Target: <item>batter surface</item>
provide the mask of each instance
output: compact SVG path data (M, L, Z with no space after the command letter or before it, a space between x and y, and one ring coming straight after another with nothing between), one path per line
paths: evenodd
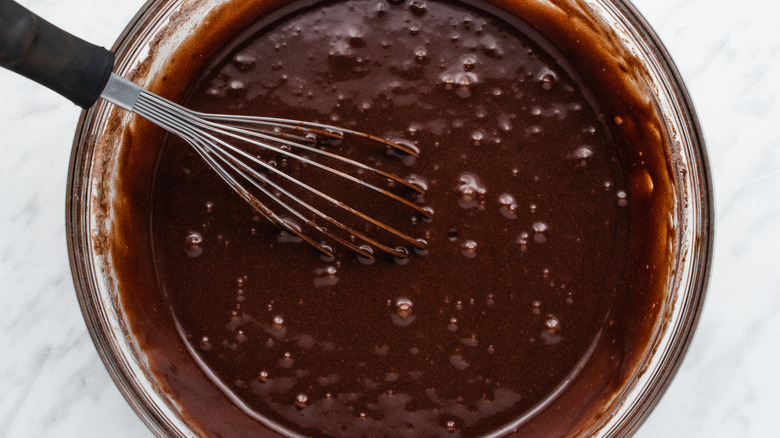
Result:
M616 143L592 94L566 62L522 21L484 11L481 4L412 0L407 2L346 0L300 9L277 20L260 22L220 53L192 86L184 104L200 111L272 116L335 124L413 145L421 151L416 161L388 155L382 150L347 140L331 150L369 162L427 187L427 194L412 199L435 212L432 220L408 216L400 226L409 234L427 240L428 250L413 252L407 261L380 256L373 262L337 247L335 259L326 258L267 222L238 197L181 140L167 139L159 159L152 194L152 243L158 280L171 314L196 361L250 417L308 436L477 436L528 423L540 409L551 407L589 357L613 315L627 310L615 307L615 296L628 290L625 272L629 254L629 212L631 205ZM397 205L368 204L377 217L397 215ZM345 189L335 195L346 202L362 202ZM295 175L306 171L293 163L279 163ZM631 348L615 337L616 349Z

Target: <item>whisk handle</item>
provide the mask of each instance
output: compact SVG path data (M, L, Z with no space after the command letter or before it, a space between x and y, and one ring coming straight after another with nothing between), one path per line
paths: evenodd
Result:
M105 48L94 45L76 37L55 26L11 0L0 0L0 66L4 67L35 81L60 94L84 109L91 107L100 96L113 68L114 54Z

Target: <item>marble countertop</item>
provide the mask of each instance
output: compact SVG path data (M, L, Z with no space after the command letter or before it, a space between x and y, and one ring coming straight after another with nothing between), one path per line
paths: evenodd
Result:
M637 7L660 35L676 62L694 100L708 144L715 188L716 234L713 270L703 314L688 354L666 394L636 436L641 437L780 437L780 340L780 267L777 254L780 241L780 33L777 29L780 3L774 0L634 0ZM148 437L152 435L121 396L99 358L89 336L76 299L68 261L64 225L65 186L72 138L80 110L61 97L5 70L0 70L0 437ZM54 23L109 48L144 1L138 0L28 0L20 2Z

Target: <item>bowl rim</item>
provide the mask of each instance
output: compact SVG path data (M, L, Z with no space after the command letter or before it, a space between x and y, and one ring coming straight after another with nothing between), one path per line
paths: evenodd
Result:
M651 355L660 361L655 367L648 367L644 382L630 405L626 405L624 414L616 414L598 428L596 436L629 436L638 429L660 400L676 374L691 343L703 308L711 271L714 242L714 203L711 170L703 133L691 97L669 52L651 26L629 0L583 0L587 3L607 4L622 15L653 52L675 92L675 102L680 105L681 123L687 136L685 146L692 162L687 176L695 181L687 207L695 222L688 225L694 232L687 251L692 269L688 277L692 287L681 304L685 314L671 326L664 329L662 335L667 338L666 347L659 351L657 345ZM161 407L150 398L148 385L140 384L132 370L133 366L116 346L106 334L114 332L115 326L95 296L100 287L99 270L95 265L92 245L91 186L84 175L91 176L95 145L90 132L108 116L104 105L95 105L92 109L81 111L74 137L66 187L66 229L68 253L76 293L86 325L97 351L113 380L131 407L156 436L176 436L188 431L189 436L197 433L187 427L185 420L170 406ZM152 18L180 8L188 0L147 0L121 33L112 49L120 62Z

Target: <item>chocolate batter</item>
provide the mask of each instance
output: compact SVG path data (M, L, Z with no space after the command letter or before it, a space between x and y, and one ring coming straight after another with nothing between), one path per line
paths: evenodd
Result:
M605 339L616 315L641 313L646 299L617 299L636 292L627 274L632 257L630 217L633 206L621 157L622 140L611 133L617 120L605 116L596 97L561 54L522 21L480 3L368 1L345 0L303 9L257 23L218 54L190 88L184 104L201 111L272 116L336 124L414 145L421 153L416 161L387 155L382 149L348 139L330 150L371 163L426 186L427 194L412 199L435 212L432 220L423 220L389 202L369 203L373 215L399 220L404 231L427 242L427 251L412 251L408 261L381 256L371 261L337 247L335 258L326 258L263 219L235 194L182 141L168 137L162 149L152 186L151 239L156 273L165 308L159 309L159 318L173 318L190 356L226 395L222 403L238 407L256 423L311 436L478 436L521 428L532 430L538 412L555 410L557 399L577 378L600 343L611 342L612 351L631 350L620 335ZM586 398L603 390L619 364L620 353L601 367L600 380L576 383ZM336 198L359 203L362 195L337 188ZM293 162L278 163L295 176L307 173ZM209 405L209 414L217 417L228 406ZM191 412L203 422L204 413Z

